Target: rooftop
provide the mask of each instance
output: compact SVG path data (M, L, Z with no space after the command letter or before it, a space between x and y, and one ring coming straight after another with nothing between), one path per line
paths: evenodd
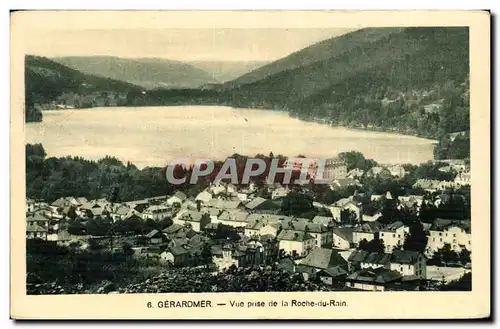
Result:
M347 263L343 257L336 251L331 249L327 249L318 247L316 247L301 261L301 265L309 266L321 269L326 269L331 267L338 266L344 267L347 266Z
M301 242L304 241L310 240L314 240L315 238L308 233L299 231L287 230L286 229L281 231L277 238L278 240L295 241Z
M378 268L376 269L364 269L351 274L347 278L347 280L370 283L381 284L389 283L401 279L402 275L398 272L389 270L382 268Z

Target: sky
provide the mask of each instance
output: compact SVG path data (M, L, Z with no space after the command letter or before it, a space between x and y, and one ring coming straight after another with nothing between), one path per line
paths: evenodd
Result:
M129 58L161 58L184 61L210 61L214 60L227 61L272 61L286 56L291 53L323 40L343 34L353 30L340 28L194 28L155 28L150 29L38 29L31 31L28 38L24 40L26 53L36 55L48 57L105 55Z

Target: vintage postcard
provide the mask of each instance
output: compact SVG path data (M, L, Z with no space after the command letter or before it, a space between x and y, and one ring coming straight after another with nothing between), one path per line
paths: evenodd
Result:
M482 319L490 317L490 12L482 11L20 11L11 13L11 318L18 319Z

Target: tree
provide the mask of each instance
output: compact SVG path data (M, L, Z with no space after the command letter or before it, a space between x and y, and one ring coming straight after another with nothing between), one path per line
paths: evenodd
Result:
M366 159L363 154L357 151L350 151L348 152L341 152L338 156L339 159L346 164L348 172L349 171L356 168L360 169L364 171L369 170L378 164L372 159Z
M45 158L46 154L42 144L38 143L39 144L26 144L25 152L27 158L35 156L40 158L43 159Z
M423 253L426 249L428 238L424 230L422 223L416 222L410 226L410 230L409 234L406 238L403 245L404 250L410 250L419 252Z
M468 250L464 248L463 248L458 255L460 262L464 265L471 262L471 252Z
M77 220L70 221L68 227L68 233L69 233L73 235L82 235L86 234L86 232L85 227L79 219L75 219Z
M300 192L292 191L283 198L281 208L284 214L288 216L299 216L303 214L311 211L314 209L313 204L313 199L311 196Z
M467 272L469 273L466 273L460 278L442 286L440 290L447 291L471 291L472 289L472 272Z
M375 238L370 241L368 241L365 239L361 240L358 247L359 249L364 250L370 252L384 253L385 251L385 246L383 240L380 240L378 236L375 237Z
M456 252L451 249L451 245L447 243L445 243L443 247L439 249L436 253L434 253L433 259L437 260L442 263L446 265L450 264L455 263L458 261L458 256Z
M104 218L102 219L91 219L87 220L85 226L87 233L91 235L102 236L108 235L110 231L112 226L112 222L110 219Z
M206 266L208 269L208 267L212 260L211 258L212 256L210 245L207 243L206 242L203 246L201 253L201 256L202 260Z
M102 246L94 239L89 239L88 242L88 246L89 250L94 251L101 250L102 248Z
M173 224L173 222L172 218L168 217L166 217L159 221L158 225L160 230L164 230L165 229Z
M389 224L403 219L404 215L401 210L400 211L397 207L396 199L392 200L386 200L384 201L384 205L382 209L382 217L377 220L383 224Z
M436 220L437 216L436 207L432 204L428 204L427 202L423 202L420 208L419 213L419 218L422 223L432 223Z
M78 217L77 216L76 212L75 207L71 206L68 211L67 215L70 220L74 220Z
M126 257L129 257L133 255L134 254L134 250L133 250L131 245L129 243L125 242L124 242L122 246L122 250Z
M153 220L149 218L142 224L142 233L146 234L150 232L155 229L159 230L160 228L159 224Z
M343 225L354 225L356 222L356 213L353 211L349 209L342 209L340 215L340 223Z
M239 235L238 236L238 231L233 227L228 225L220 224L219 224L216 229L214 239L224 239L236 241L241 239Z

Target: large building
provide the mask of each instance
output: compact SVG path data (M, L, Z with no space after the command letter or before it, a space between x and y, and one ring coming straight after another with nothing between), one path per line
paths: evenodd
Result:
M459 251L463 249L471 250L471 236L470 221L450 220L437 218L434 222L429 230L429 234L427 248L431 251L436 251L441 248L443 248L445 244L449 244L452 250Z
M329 180L342 179L347 177L347 165L343 162L338 159L334 158L330 159L325 160L325 165L323 178Z

